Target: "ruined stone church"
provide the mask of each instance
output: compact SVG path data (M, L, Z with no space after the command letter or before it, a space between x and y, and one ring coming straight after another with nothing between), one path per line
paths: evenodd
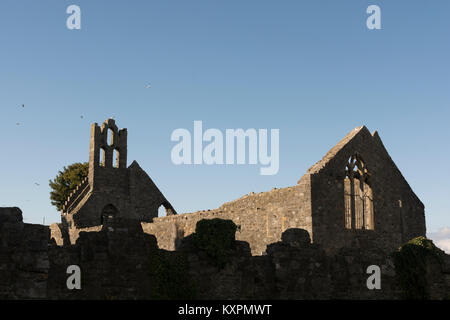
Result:
M295 186L255 194L251 193L231 202L224 204L217 209L192 213L178 214L152 180L140 167L136 161L127 167L127 129L118 129L113 119L108 119L100 126L94 122L91 127L91 134L88 177L76 189L67 200L62 211L61 223L51 225L51 237L60 245L75 243L81 232L96 232L107 226L113 230L115 226L114 221L125 219L140 222L144 232L155 236L161 249L176 250L182 239L195 231L198 220L215 218L230 219L238 226L235 239L248 242L253 255L264 255L268 245L280 241L284 231L291 228L300 228L308 231L312 242L320 245L327 251L331 252L343 247L376 247L390 252L412 238L426 235L424 206L415 194L387 152L377 132L371 133L364 125L352 130L318 162L311 167ZM158 209L162 205L166 210L166 217L158 217Z

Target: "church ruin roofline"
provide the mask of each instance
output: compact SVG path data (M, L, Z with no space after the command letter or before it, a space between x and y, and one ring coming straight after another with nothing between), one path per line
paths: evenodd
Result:
M403 175L401 171L391 157L380 137L378 132L374 131L372 135L374 139L375 142L377 142L386 154L390 160L394 167L398 172L399 174L403 179L409 190L414 198L421 204L423 208L425 207L423 203L420 199L415 193L409 184L407 180Z
M150 223L155 219L164 219L171 215L177 215L176 211L149 175L140 166L136 159L128 166L122 161L123 167L103 169L99 164L97 149L93 147L115 147L115 143L123 143L123 150L126 156L126 136L119 136L110 146L106 145L108 136L103 134L103 128L114 128L114 132L121 131L116 128L115 120L110 118L101 125L102 131L100 136L96 131L101 128L95 123L91 124L95 129L93 133L94 143L91 148L89 175L92 183L86 183L79 186L66 203L64 212L78 214L78 226L90 226L100 219L88 219L92 212L100 211L95 206L105 197L109 197L111 193L117 193L117 197L125 197L127 206L120 207L118 203L109 201L117 207L119 212L126 212L143 222ZM387 164L390 170L396 170L395 174L403 179L412 196L420 201L409 186L386 150L376 130L372 134L365 125L353 129L324 155L322 159L308 169L297 184L256 193L251 192L237 199L222 203L219 207L212 209L180 213L185 214L208 212L237 212L244 209L250 209L249 214L268 212L267 206L276 206L273 202L282 204L287 195L297 193L302 200L296 203L296 210L311 211L310 199L313 186L316 193L320 188L320 183L330 176L335 176L338 185L341 174L340 170L346 167L344 162L354 153L359 154L368 162L376 163L378 156L382 156L383 164ZM152 214L152 219L143 220L143 211L140 206L135 206L136 199L148 202L149 211L153 212L152 198L165 208L168 216L160 217ZM108 179L117 173L127 183L119 183L114 179ZM263 198L267 196L270 200L259 201L259 197ZM95 190L94 195L88 190ZM137 207L136 212L130 209ZM87 222L80 220L86 217ZM135 186L143 186L137 190ZM89 196L93 198L87 203ZM97 169L96 176L92 173ZM151 190L148 195L146 190ZM97 178L97 184L93 183ZM101 144L96 146L95 142Z
M124 218L150 222L158 214L158 209L160 205L166 209L166 213L172 215L177 213L171 204L159 189L151 178L140 166L135 160L127 166L128 133L126 128L119 129L114 118L109 118L102 123L92 122L90 128L91 133L89 151L89 166L87 178L82 183L78 185L65 202L61 215L63 220L71 222L69 227L78 228L89 228L102 224L106 216L120 219ZM115 209L114 213L110 209L109 205Z
M101 147L109 151L118 146L126 156L127 135L118 135L114 120L109 119L100 126L93 124L90 150L89 183L82 184L74 193L68 204L69 214L62 218L62 223L52 231L60 243L76 243L81 232L96 232L100 226L108 226L128 220L138 222L145 233L154 235L163 250L177 250L183 240L195 231L197 221L217 218L231 220L237 225L236 239L248 242L253 255L262 255L271 244L279 240L283 232L289 228L306 229L312 242L334 251L351 243L356 235L363 245L380 241L378 245L384 249L396 246L404 239L425 234L424 209L389 155L376 130L372 134L365 125L351 130L316 163L308 169L297 184L260 192L250 192L237 199L225 202L213 209L178 214L151 178L151 169L147 174L135 159L128 166L125 160L113 168L112 153L105 152L109 162L99 156ZM110 126L114 129L111 142L108 134ZM166 216L158 216L163 206L166 210ZM350 178L352 184L353 192L348 192ZM364 197L357 197L364 191ZM86 193L91 186L93 191Z
M364 124L351 130L335 145L323 156L323 158L310 167L304 175L300 179L297 184L258 192L250 192L238 198L224 202L218 207L210 209L201 209L190 212L180 212L179 215L198 214L214 211L227 211L231 207L236 204L250 198L256 198L278 190L282 190L295 189L304 182L309 182L310 177L320 172L326 168L327 164L335 158L344 147L359 137L370 143L370 148L378 148L378 151L374 150L376 152L380 152L384 153L402 178L409 190L412 196L424 207L423 204L414 192L388 153L379 135L378 131L371 132ZM164 219L167 217L159 217L157 219Z
M311 167L307 170L307 174L313 174L318 172L322 170L329 162L331 160L349 143L357 136L364 133L372 136L366 126L362 125L353 129L342 139L333 147L326 153L324 157Z
M325 169L330 162L335 158L344 147L360 136L367 140L367 143L372 143L378 147L381 150L379 151L384 153L403 180L406 185L414 198L424 207L423 203L421 201L417 195L416 195L396 164L392 159L384 144L381 139L379 134L376 130L371 133L365 125L361 125L353 129L342 139L323 156L323 158L309 168L304 176L302 176L298 182L298 185L306 175L313 175L320 172Z

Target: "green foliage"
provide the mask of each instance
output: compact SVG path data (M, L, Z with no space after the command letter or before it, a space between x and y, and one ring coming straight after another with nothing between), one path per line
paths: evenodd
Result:
M53 181L50 179L49 184L52 190L50 193L51 204L55 206L58 210L62 210L63 205L72 191L81 183L83 179L87 177L88 173L88 163L87 162L83 163L75 163L63 168L58 174Z
M233 221L214 218L216 219L205 219L198 222L196 226L196 231L193 235L193 241L196 248L203 250L216 266L220 268L224 267L227 261L227 251L233 247L235 243L235 235L237 228Z
M157 252L152 260L152 269L154 277L154 284L152 294L152 299L161 300L190 300L195 299L196 293L195 285L189 280L188 271L188 262L186 256L181 253L174 253L170 255L166 255L160 252Z
M163 252L159 252L154 255L151 264L151 271L153 275L153 283L152 298L159 300L189 300L196 299L197 293L197 287L190 279L188 272L189 266L186 255L182 252L175 252L168 254ZM227 258L227 251L232 248L235 242L235 234L237 227L231 220L213 219L206 219L198 222L196 226L196 231L192 236L192 242L195 248L204 251L214 264L221 268L226 264Z
M398 281L403 292L405 299L418 300L428 299L427 284L426 276L427 270L427 259L431 257L436 259L442 264L442 259L443 251L436 247L431 240L427 239L424 237L418 237L411 240L400 248L397 252L393 253L394 262Z

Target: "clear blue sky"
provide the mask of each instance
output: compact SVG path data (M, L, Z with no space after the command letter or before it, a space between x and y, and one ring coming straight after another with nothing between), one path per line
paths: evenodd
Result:
M364 124L372 131L378 130L390 154L416 193L425 204L428 231L450 226L450 104L450 1L289 1L239 0L126 1L58 0L45 1L1 0L0 6L0 205L21 207L26 222L39 223L46 217L46 223L59 222L59 213L50 205L48 181L66 164L88 160L90 124L114 116L119 126L129 128L128 164L137 159L180 213L212 208L248 193L295 185L298 179L336 143L354 127ZM259 176L259 166L174 166L170 159L170 152L175 143L170 141L172 130L179 128L192 129L194 120L202 120L205 128L280 128L280 170L276 176ZM82 30L66 29L66 8L72 4L80 5L82 13ZM382 30L368 30L366 9L371 3L381 7Z

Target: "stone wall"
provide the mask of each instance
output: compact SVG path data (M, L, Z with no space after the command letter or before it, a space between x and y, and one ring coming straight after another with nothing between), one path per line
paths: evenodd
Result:
M127 168L127 129L119 130L113 119L108 119L99 127L95 122L91 127L91 137L89 159L89 168L88 177L71 193L62 210L62 221L63 227L70 229L76 228L83 229L102 225L106 210L110 214L114 211L114 216L120 218L134 219L140 221L151 222L153 218L158 216L158 209L161 205L165 207L168 214L177 213L152 180L141 168L136 160ZM77 235L75 231L67 231L71 234ZM115 152L117 157L112 159Z
M387 251L395 250L402 244L417 236L426 236L424 206L414 193L405 179L385 149L381 140L375 131L372 135L367 128L363 126L355 129L326 154L324 158L309 169L307 173L311 178L312 217L314 241L331 250L361 242L362 247L365 243L373 247L383 248ZM344 182L346 165L350 157L356 154L363 160L370 173L373 203L374 230L346 229L345 225Z
M24 224L22 218L22 213L19 208L0 208L0 299L43 299L47 297L48 272L49 265L48 250L49 239L50 233L48 227L40 225Z
M131 299L151 299L155 282L153 272L152 262L158 254L158 248L154 237L143 233L140 225L132 221L128 221L119 226L112 226L106 227L98 232L81 232L76 245L64 246L50 245L48 252L50 262L48 271L49 275L48 282L47 299L97 299L102 300ZM66 283L68 276L66 270L69 265L76 265L80 267L81 273L81 290L68 290Z
M308 231L313 242L321 245L330 252L346 246L365 247L374 247L390 252L411 239L426 234L424 207L390 157L377 133L371 134L365 126L353 130L326 154L324 158L311 167L299 181L297 186L248 195L223 205L217 209L154 219L152 223L142 223L145 232L156 236L159 246L167 250L175 250L181 238L194 232L196 222L202 219L220 218L233 220L238 226L237 240L249 242L253 256L265 253L267 245L280 241L282 232L289 228L301 228ZM364 164L370 175L371 199L373 226L369 228L352 227L347 229L344 189L347 165L349 158L356 155L364 160Z
M253 256L247 241L231 241L231 246L223 252L225 264L221 266L196 244L195 233L186 237L179 243L177 252L158 249L155 237L143 232L140 224L132 220L115 220L113 224L105 225L99 232L81 232L75 245L58 246L53 239L49 240L49 227L23 223L19 208L0 208L0 298L5 299L399 299L403 297L396 280L396 273L391 256L376 248L345 247L332 254L326 252L320 245L311 243L307 230L289 228L282 233L281 240L267 246L267 255ZM427 283L431 299L446 299L450 290L450 256L446 255L442 263L430 259L427 263ZM366 284L368 276L365 271L369 265L378 265L381 269L381 290L368 290ZM81 269L81 290L67 290L67 266L76 265Z
M67 233L69 234L71 243L75 243L79 233L86 231L98 231L103 223L105 207L112 206L116 209L115 211L114 218L124 218L133 219L137 221L152 221L154 217L157 217L159 206L165 206L167 214L172 214L176 213L174 209L151 179L140 167L137 162L133 162L128 168L97 168L95 172L95 179L93 178L96 182L72 210L70 213L62 212L62 223L58 228L65 228ZM90 171L89 176L93 175ZM54 231L59 232L56 228Z
M255 194L250 194L231 202L226 203L219 208L214 210L156 218L152 223L142 223L144 232L155 235L160 248L168 250L175 250L183 237L190 235L195 231L196 224L199 220L217 218L232 220L238 227L236 234L236 240L249 242L253 255L262 255L266 250L267 245L281 240L282 232L290 228L303 228L312 234L312 227L309 180L307 175L298 186L280 189L273 189L272 191Z

